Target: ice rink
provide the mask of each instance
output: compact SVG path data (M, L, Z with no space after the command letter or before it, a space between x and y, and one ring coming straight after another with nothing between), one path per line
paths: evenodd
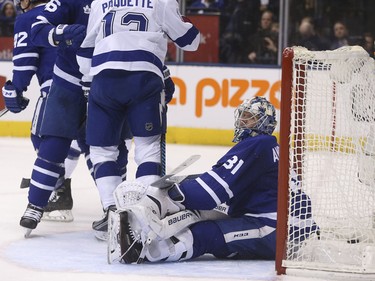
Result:
M2 137L0 141L0 173L1 177L0 198L0 220L1 224L0 245L0 277L1 281L12 280L64 281L69 280L85 281L108 280L148 281L187 280L196 281L207 280L293 281L322 280L327 279L315 279L286 276L276 276L273 261L227 261L217 260L208 255L188 262L132 265L115 264L109 265L106 259L106 242L97 241L91 228L92 221L101 218L102 212L98 193L94 184L88 173L83 156L80 160L72 178L72 190L74 202L73 213L75 221L68 223L42 221L32 233L31 237L27 239L23 238L24 231L19 225L19 220L22 215L27 204L27 190L18 188L22 177L30 177L32 166L35 159L35 154L30 140L26 138L10 138ZM200 173L210 168L229 148L220 146L194 146L167 144L167 172L171 170L193 154L201 154L201 159L180 174ZM134 178L135 165L132 150L130 154L128 170L129 179Z

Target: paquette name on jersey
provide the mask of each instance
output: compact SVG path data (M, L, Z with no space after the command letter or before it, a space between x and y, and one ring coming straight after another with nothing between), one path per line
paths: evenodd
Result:
M113 7L137 7L153 9L153 1L151 0L111 0L104 2L102 5L102 9L103 13L106 13L106 9L107 10Z

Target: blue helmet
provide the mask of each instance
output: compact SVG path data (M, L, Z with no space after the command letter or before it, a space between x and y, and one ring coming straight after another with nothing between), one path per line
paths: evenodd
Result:
M269 101L262 97L254 97L252 100L248 99L244 100L242 104L238 106L235 112L235 129L233 142L238 142L249 136L252 137L261 134L271 135L277 125L275 108Z

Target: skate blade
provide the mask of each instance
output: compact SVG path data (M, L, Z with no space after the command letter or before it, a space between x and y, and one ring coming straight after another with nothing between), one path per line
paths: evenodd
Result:
M70 222L74 220L74 218L71 210L54 210L56 211L49 212L45 212L43 215L42 220L47 221L66 222Z
M95 231L95 236L98 240L103 241L108 241L108 232L102 231Z
M24 238L29 238L31 233L33 229L31 229L23 227L24 231L25 229Z

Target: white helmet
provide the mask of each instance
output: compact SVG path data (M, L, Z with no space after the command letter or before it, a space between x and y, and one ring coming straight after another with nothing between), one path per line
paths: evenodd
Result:
M247 99L240 105L239 105L235 111L235 129L233 142L238 142L242 140L247 137L253 137L260 134L264 134L271 135L273 132L277 124L275 108L269 101L262 97L255 97L252 99Z

